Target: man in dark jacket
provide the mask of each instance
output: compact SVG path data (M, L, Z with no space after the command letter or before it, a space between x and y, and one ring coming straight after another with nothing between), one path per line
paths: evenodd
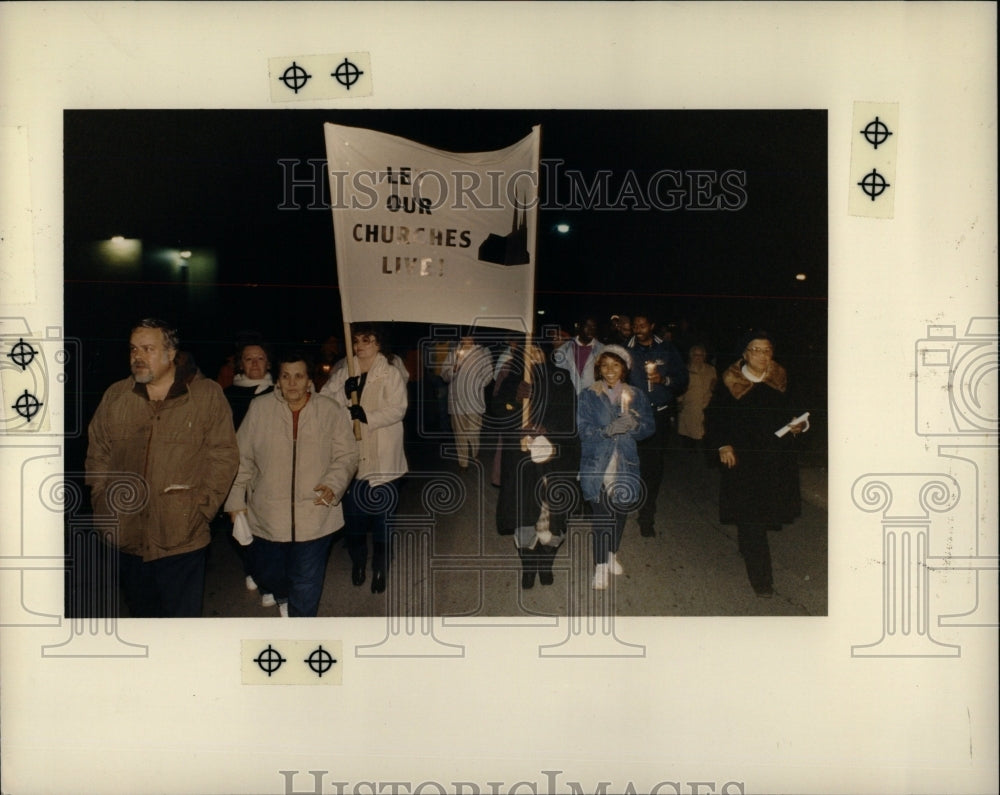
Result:
M654 321L646 312L633 315L632 326L634 334L627 346L632 358L630 384L644 391L653 410L656 421L656 429L653 435L638 442L640 476L646 487L646 497L639 510L638 519L641 536L655 536L656 503L664 470L664 456L668 438L670 411L678 396L686 390L689 376L683 359L671 343L653 335Z
M240 461L229 405L218 384L202 376L189 356L178 351L177 332L162 320L144 319L132 329L130 340L131 376L112 384L106 391L89 427L89 443L85 467L95 515L118 514L117 536L109 540L119 549L120 581L131 617L196 617L201 615L206 553L211 537L208 525L226 496Z

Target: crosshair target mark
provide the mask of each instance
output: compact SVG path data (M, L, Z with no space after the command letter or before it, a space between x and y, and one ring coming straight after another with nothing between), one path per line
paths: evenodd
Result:
M307 73L306 70L293 61L291 65L287 68L279 79L289 88L290 88L297 94L299 90L303 88L312 76Z

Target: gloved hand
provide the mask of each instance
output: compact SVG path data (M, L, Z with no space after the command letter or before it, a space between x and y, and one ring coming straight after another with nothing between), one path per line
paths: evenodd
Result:
M345 394L348 400L350 401L353 392L357 392L360 397L360 379L356 376L351 376L346 379L344 386Z
M605 427L604 432L605 436L613 436L625 434L638 427L638 420L630 413L626 413L614 420Z
M352 420L357 420L367 424L367 419L365 411L361 405L350 405L348 409Z

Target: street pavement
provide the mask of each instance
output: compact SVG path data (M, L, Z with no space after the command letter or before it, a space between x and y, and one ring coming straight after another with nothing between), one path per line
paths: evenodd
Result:
M457 617L463 620L507 616L826 616L828 602L826 477L825 456L815 453L801 459L803 514L793 523L769 535L774 571L774 597L764 598L754 595L737 551L735 525L719 525L717 504L719 471L694 452L672 448L665 451L666 467L658 502L655 537L642 537L633 517L627 523L618 558L625 571L606 592L591 590L592 567L589 521L583 516L571 519L567 538L556 557L554 585L520 588L520 565L511 537L497 534L494 519L498 489L489 483L493 449L483 448L475 465L464 471L448 459L448 445L435 442L408 450L412 471L405 481L394 525L398 536L386 594L371 594L368 581L356 588L350 581L351 564L341 537L335 541L329 561L318 615L353 617ZM225 527L214 531L209 555L203 616L278 617L277 607L261 607L259 593L247 590L237 547Z

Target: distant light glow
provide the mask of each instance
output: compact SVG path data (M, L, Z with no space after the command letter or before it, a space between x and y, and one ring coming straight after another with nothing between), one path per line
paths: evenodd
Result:
M562 234L567 234L570 230L570 225L564 222L556 225L555 227L556 231Z
M189 250L179 251L179 257L183 259L190 259L193 253Z
M99 261L103 264L117 268L124 268L139 267L142 257L142 243L141 239L127 238L122 235L115 235L107 239L95 241L94 249Z
M545 315L546 311L547 310L542 309L538 309L536 313L539 315Z
M794 278L798 281L805 281L807 278L806 274L802 273L798 273Z

